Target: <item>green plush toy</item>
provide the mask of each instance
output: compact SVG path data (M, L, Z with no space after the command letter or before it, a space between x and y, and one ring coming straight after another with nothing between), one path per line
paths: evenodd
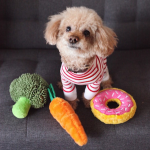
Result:
M20 118L24 118L27 116L30 109L30 107L37 108L45 107L44 106L45 102L46 103L48 95L48 91L47 90L49 86L48 87L48 83L39 75L37 74L33 74L25 73L27 74L23 74L18 78L13 80L10 85L10 90L9 88L10 95L13 101L16 102L13 106L12 108L12 112L15 117Z

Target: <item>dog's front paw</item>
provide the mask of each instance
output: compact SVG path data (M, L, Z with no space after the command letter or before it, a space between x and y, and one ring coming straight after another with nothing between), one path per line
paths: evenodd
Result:
M90 108L90 101L92 100L87 100L84 96L84 92L82 96L82 97L85 108Z
M67 102L71 105L74 110L77 108L79 99L75 99L74 101L69 101Z

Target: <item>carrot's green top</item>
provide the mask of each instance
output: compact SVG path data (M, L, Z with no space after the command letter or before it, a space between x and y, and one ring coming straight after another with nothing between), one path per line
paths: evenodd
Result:
M48 91L50 98L51 102L55 97L56 99L56 95L52 84L50 84L48 90Z

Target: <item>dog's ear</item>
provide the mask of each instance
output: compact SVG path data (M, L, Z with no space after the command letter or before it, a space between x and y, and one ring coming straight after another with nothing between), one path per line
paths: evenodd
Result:
M96 45L95 49L96 51L96 55L106 57L112 54L117 44L117 37L114 31L111 29L103 25L100 26L99 24L96 32Z
M55 45L57 40L57 36L59 31L59 26L63 17L62 18L62 14L57 14L59 15L54 15L49 17L49 21L46 25L46 27L45 31L44 36L47 42L48 43L52 45Z

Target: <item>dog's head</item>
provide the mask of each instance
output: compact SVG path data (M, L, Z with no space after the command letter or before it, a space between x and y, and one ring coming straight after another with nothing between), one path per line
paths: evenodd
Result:
M48 43L52 45L56 44L60 52L61 56L67 56L72 55L86 58L90 58L95 56L96 55L100 56L101 57L106 57L111 54L114 50L114 48L117 44L116 35L111 29L103 25L103 23L101 19L95 11L91 9L89 9L85 7L71 7L73 8L68 8L60 14L52 16L48 19L50 20L47 24L45 32L45 38L47 42Z

